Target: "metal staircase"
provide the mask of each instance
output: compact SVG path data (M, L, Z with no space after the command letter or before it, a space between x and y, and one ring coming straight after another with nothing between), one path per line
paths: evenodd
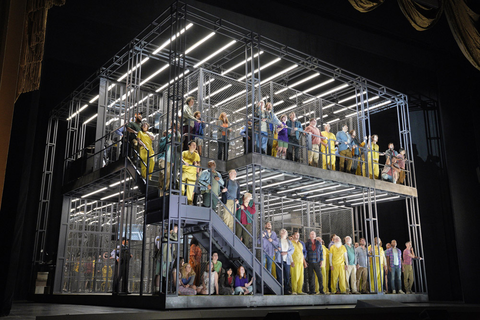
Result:
M192 206L188 206L186 196L172 195L167 196L154 199L148 201L146 219L147 224L152 224L161 223L162 219L162 201L167 201L166 212L163 218L168 218L180 221L184 227L184 233L193 235L202 246L206 248L210 248L210 233L211 231L212 244L223 258L228 260L236 266L244 265L248 269L252 270L255 275L257 283L261 283L262 275L265 285L275 294L282 295L282 286L254 255L229 228L219 216L212 209L203 207Z

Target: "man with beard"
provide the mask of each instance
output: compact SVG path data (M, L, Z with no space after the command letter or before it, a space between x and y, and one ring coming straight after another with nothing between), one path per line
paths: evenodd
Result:
M342 244L340 237L336 236L333 240L334 242L330 249L330 267L332 274L331 293L335 292L339 293L336 289L338 282L339 288L341 293L346 293L346 287L345 272L347 268L346 261L348 260L346 248Z

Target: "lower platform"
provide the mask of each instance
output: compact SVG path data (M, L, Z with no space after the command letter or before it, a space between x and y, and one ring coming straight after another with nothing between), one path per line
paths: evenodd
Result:
M190 296L166 297L165 309L183 309L188 308L196 309L203 308L250 307L299 306L317 306L340 305L355 305L358 300L390 300L399 303L413 303L428 302L428 295L424 294L352 294L338 294L334 295L287 295L275 296L271 295L237 296L216 296L212 297L206 296Z

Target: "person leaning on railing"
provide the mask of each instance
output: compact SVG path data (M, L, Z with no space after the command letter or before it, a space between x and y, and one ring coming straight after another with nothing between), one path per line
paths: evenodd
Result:
M136 151L138 147L137 134L141 131L142 113L143 112L139 112L135 114L135 118L134 121L130 121L126 126L126 129L128 133L128 137L129 143L131 148L134 148Z
M300 161L300 146L299 148L300 140L300 135L303 130L302 126L300 121L296 120L296 116L294 112L289 113L289 119L286 123L287 128L288 140L289 142L287 152L287 159L298 162Z
M324 169L335 170L336 163L335 148L337 144L336 138L335 134L330 132L330 124L326 123L324 125L324 131L321 132L321 135L327 139L322 144L321 150L322 154L322 168Z
M340 156L339 163L339 171L350 173L351 168L352 164L352 149L351 151L352 138L349 133L347 124L344 124L341 131L337 132L336 137L338 144L338 151ZM346 161L346 167L344 166Z
M216 165L215 161L211 160L208 163L208 170L203 170L200 175L199 182L200 190L203 196L203 202L202 206L209 207L212 203L212 208L215 210L217 207L218 201L218 197L224 184L223 180L220 173L216 169ZM211 196L213 192L214 196Z
M304 133L312 135L311 140L311 152L309 149L308 154L308 161L310 166L314 166L316 167L318 166L319 154L319 146L322 142L322 146L323 144L320 131L316 126L316 120L317 119L313 118L309 120L309 124L310 125L305 128Z
M240 202L241 204L237 207L236 214L236 219L238 220L236 223L236 235L249 249L252 244L252 236L251 238L252 230L252 226L254 215L256 212L255 204L251 193L246 192L243 196Z

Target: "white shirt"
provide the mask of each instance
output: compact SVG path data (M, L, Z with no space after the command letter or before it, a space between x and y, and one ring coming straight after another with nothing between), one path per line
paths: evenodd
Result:
M287 239L281 239L281 246L282 252L288 252L289 246ZM282 258L282 260L286 262L287 260L288 255L283 255Z

